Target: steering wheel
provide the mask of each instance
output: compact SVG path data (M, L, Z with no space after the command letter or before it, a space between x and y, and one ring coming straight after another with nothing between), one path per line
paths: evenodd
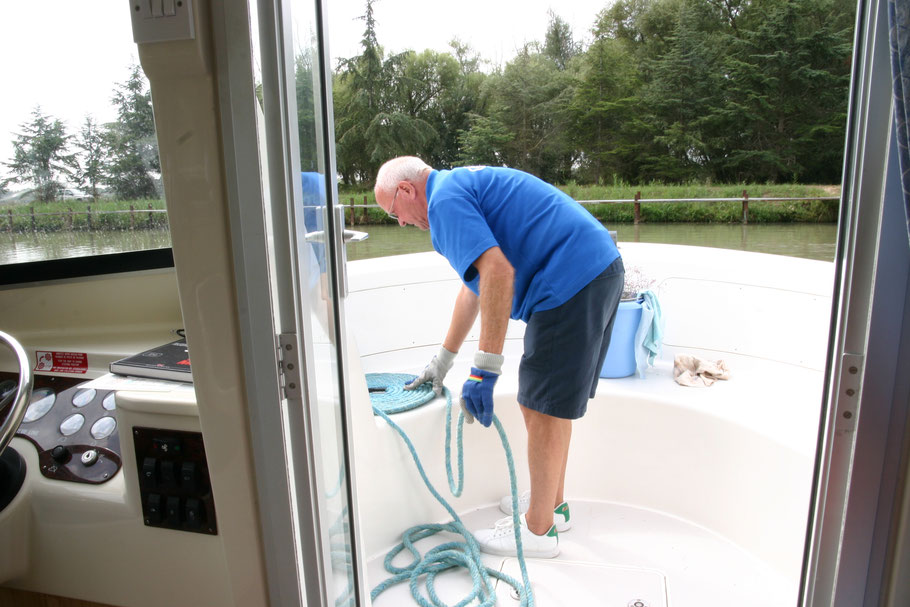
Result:
M18 362L19 378L17 388L13 397L4 399L2 405L6 405L8 401L12 400L12 404L5 418L0 423L0 454L4 451L20 425L30 400L33 386L33 377L28 358L24 350L17 340L0 330L0 340L14 352Z

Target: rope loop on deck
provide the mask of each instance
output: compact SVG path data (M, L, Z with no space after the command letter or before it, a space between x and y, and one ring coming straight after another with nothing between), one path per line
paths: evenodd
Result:
M408 580L413 599L422 607L448 607L435 592L435 579L439 573L455 567L465 567L471 575L473 586L471 593L453 607L464 607L470 603L485 607L491 607L496 604L494 577L513 587L519 593L520 607L533 607L534 601L521 544L517 485L513 456L504 430L497 416L493 415L493 422L502 442L508 464L513 511L513 524L522 579L517 580L499 571L483 566L480 548L455 511L435 488L427 476L411 440L389 415L421 406L434 398L435 394L429 384L425 384L412 391L407 391L402 387L414 379L415 375L375 373L366 376L374 413L384 419L400 436L409 450L420 475L431 494L452 515L452 521L445 524L427 524L414 526L404 532L400 543L390 550L384 561L384 568L392 575L371 590L371 601L389 587ZM463 465L463 437L464 411L459 411L456 443L458 467L458 482L454 482L450 457L452 402L451 392L445 387L443 393L446 399L446 442L445 447L446 469L450 489L455 497L461 496L464 482ZM463 540L443 543L421 555L414 543L441 532L448 532L462 536ZM409 565L400 567L391 564L395 557L405 549L414 557ZM425 577L426 598L419 590L420 577Z

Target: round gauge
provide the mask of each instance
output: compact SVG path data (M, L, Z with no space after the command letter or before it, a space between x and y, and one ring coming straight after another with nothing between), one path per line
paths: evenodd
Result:
M62 421L59 428L60 432L65 436L69 436L79 431L85 423L85 419L83 415L78 413L76 413L69 416Z
M105 410L112 411L116 409L115 396L115 392L111 392L102 400L102 406Z
M106 438L112 434L116 427L116 420L112 417L106 416L97 420L92 426L90 431L93 438L100 440Z
M95 397L96 393L96 389L79 389L74 395L72 399L73 405L80 408L85 406L91 402Z
M33 391L30 404L27 408L23 418L23 422L33 422L38 420L45 416L52 408L56 399L56 394L51 388L41 388Z

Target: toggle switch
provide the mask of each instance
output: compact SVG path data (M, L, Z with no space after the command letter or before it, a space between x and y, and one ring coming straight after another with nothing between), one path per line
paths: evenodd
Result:
M152 493L147 496L146 503L146 523L154 525L161 523L162 512L161 508L162 496L159 494Z
M203 504L199 499L193 498L186 499L184 510L184 519L188 526L195 528L201 527L205 520L205 509Z
M158 463L157 459L151 457L147 457L143 459L141 478L146 487L154 487L157 483L157 467Z
M181 523L181 519L180 498L177 496L168 496L166 500L164 516L166 523L170 526L179 527Z
M198 477L197 468L195 462L190 461L182 463L180 470L180 479L182 489L191 493L195 493L199 491L198 482Z

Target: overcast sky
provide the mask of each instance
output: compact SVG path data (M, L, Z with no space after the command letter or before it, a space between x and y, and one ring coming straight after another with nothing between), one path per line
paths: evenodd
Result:
M99 123L110 121L117 116L110 102L115 85L125 81L138 56L132 36L128 1L123 0L83 3L70 0L3 2L0 24L0 79L4 90L0 98L0 162L10 162L13 151L11 143L23 123L29 122L33 110L39 103L44 113L64 121L70 134L76 134L89 114ZM388 52L431 49L446 51L453 36L470 45L484 58L501 65L527 42L544 39L550 7L572 26L576 41L588 40L597 13L613 0L572 0L560 3L553 0L462 0L444 2L428 0L418 5L412 0L379 0L373 5L378 39ZM329 47L333 58L353 56L360 53L360 41L366 24L356 18L365 12L365 0L325 0L329 24ZM292 12L309 5L303 0L292 0ZM0 176L9 174L5 167L0 166Z

